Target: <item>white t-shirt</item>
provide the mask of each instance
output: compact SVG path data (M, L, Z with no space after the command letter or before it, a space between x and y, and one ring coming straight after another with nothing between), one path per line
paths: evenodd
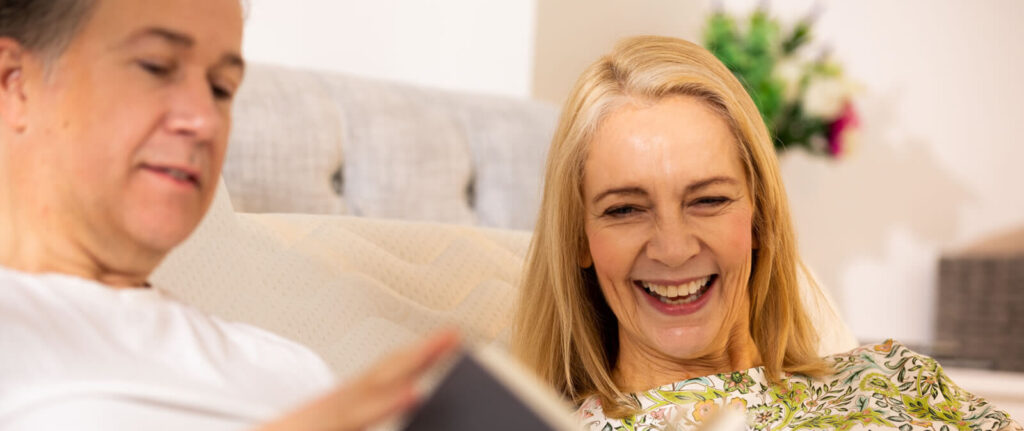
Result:
M324 362L310 350L298 344L252 326L222 321L181 303L157 289L115 289L91 281L63 275L31 275L0 267L0 430L42 430L59 429L96 430L128 429L167 430L230 430L247 429L274 418L331 389L335 378Z

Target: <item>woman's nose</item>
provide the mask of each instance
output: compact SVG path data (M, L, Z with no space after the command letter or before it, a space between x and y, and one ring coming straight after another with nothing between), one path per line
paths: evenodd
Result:
M646 247L646 256L651 259L670 267L677 267L682 265L700 252L700 243L692 228L679 218L671 220L659 220L654 229Z

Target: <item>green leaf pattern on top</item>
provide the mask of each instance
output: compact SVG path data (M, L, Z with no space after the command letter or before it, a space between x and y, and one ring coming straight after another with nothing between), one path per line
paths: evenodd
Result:
M852 351L824 358L836 369L833 375L818 380L800 375L786 375L782 384L770 386L761 367L682 381L633 395L641 404L642 413L619 420L606 418L596 397L588 398L576 412L585 429L599 431L668 431L694 429L724 407L746 411L750 430L875 430L882 429L951 431L1021 429L1007 414L955 385L932 358L915 353L900 343L889 340L881 344L861 347Z

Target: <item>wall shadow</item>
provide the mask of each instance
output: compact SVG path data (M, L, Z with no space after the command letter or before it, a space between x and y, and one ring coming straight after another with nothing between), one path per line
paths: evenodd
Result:
M829 160L799 152L790 152L781 156L782 171L791 203L802 255L824 285L841 301L838 289L849 288L841 285L844 268L856 259L886 260L889 234L895 229L907 230L915 239L938 248L950 243L955 239L959 225L959 208L976 200L969 188L960 182L934 155L929 145L921 140L894 138L890 132L895 129L894 97L879 97L859 104L862 127L859 142L853 152L841 160Z

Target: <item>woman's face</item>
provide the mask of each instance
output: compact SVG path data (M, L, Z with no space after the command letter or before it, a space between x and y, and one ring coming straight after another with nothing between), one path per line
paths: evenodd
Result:
M749 304L747 289L752 255L752 204L736 142L726 122L697 98L675 95L650 104L628 103L611 112L597 129L584 168L583 191L589 252L603 293L619 322L620 360L625 357L659 358L674 361L706 357L724 352L730 332L745 331Z

